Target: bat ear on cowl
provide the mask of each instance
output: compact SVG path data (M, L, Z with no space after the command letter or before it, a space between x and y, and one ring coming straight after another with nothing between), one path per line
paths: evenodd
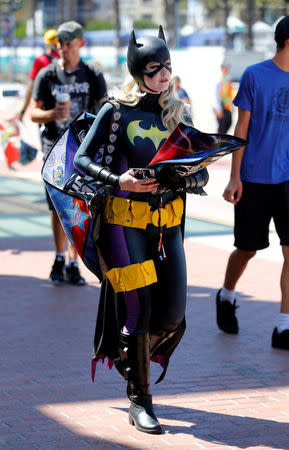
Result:
M158 38L161 39L165 42L166 42L166 41L162 25L160 25L159 28Z
M135 31L133 29L130 35L129 42L129 46L137 46L137 44L135 35Z

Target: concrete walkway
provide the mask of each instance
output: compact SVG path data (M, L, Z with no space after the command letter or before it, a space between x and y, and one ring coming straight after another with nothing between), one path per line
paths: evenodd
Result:
M56 289L47 279L54 256L48 214L39 178L40 162L36 161L23 169L12 172L2 167L0 171L0 337L0 448L20 449L84 449L88 448L111 449L228 449L289 449L289 352L271 349L271 336L279 309L279 279L281 267L280 249L274 231L270 249L260 253L250 264L238 287L240 334L236 336L225 335L215 325L215 294L222 283L224 271L229 253L233 247L232 228L232 208L222 200L221 195L228 176L229 161L224 159L212 168L207 198L189 197L188 204L187 236L185 242L188 272L187 332L171 360L167 376L160 385L152 385L156 413L164 429L164 434L155 436L139 432L127 422L128 401L125 394L125 383L114 369L110 370L103 366L97 367L95 384L90 381L90 361L95 319L97 311L99 284L83 265L81 269L88 282L85 287L64 286ZM152 381L158 377L159 368L152 364Z

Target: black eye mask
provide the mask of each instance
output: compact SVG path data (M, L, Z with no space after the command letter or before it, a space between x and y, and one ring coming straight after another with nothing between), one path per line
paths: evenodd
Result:
M164 33L162 28L160 25L158 37L152 36L144 36L136 41L135 34L133 30L130 36L127 54L127 64L129 72L134 77L136 81L141 82L147 89L153 93L156 92L145 85L143 78L143 74L147 75L151 78L164 67L171 73L171 68L165 64L167 60L170 60L170 54L165 39ZM161 64L152 72L148 72L145 68L149 62L157 62Z
M172 68L167 65L160 62L159 63L158 67L154 70L152 71L148 71L148 70L144 68L142 72L149 77L152 78L161 70L163 69L161 68L166 68L170 73L172 72Z

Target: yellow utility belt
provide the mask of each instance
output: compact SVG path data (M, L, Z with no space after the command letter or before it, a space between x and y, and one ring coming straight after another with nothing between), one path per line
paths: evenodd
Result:
M184 207L182 199L178 197L174 200L168 203L162 208L160 210L151 211L151 207L148 202L136 201L129 199L111 196L108 196L107 198L104 216L107 223L119 225L136 228L146 229L147 225L151 224L158 228L159 225L168 227L176 226L181 223Z

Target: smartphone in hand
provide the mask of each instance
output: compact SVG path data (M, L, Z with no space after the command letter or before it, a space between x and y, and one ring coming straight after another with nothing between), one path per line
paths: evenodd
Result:
M154 169L146 168L134 168L130 169L131 173L135 178L140 179L148 179L155 178L155 171Z

